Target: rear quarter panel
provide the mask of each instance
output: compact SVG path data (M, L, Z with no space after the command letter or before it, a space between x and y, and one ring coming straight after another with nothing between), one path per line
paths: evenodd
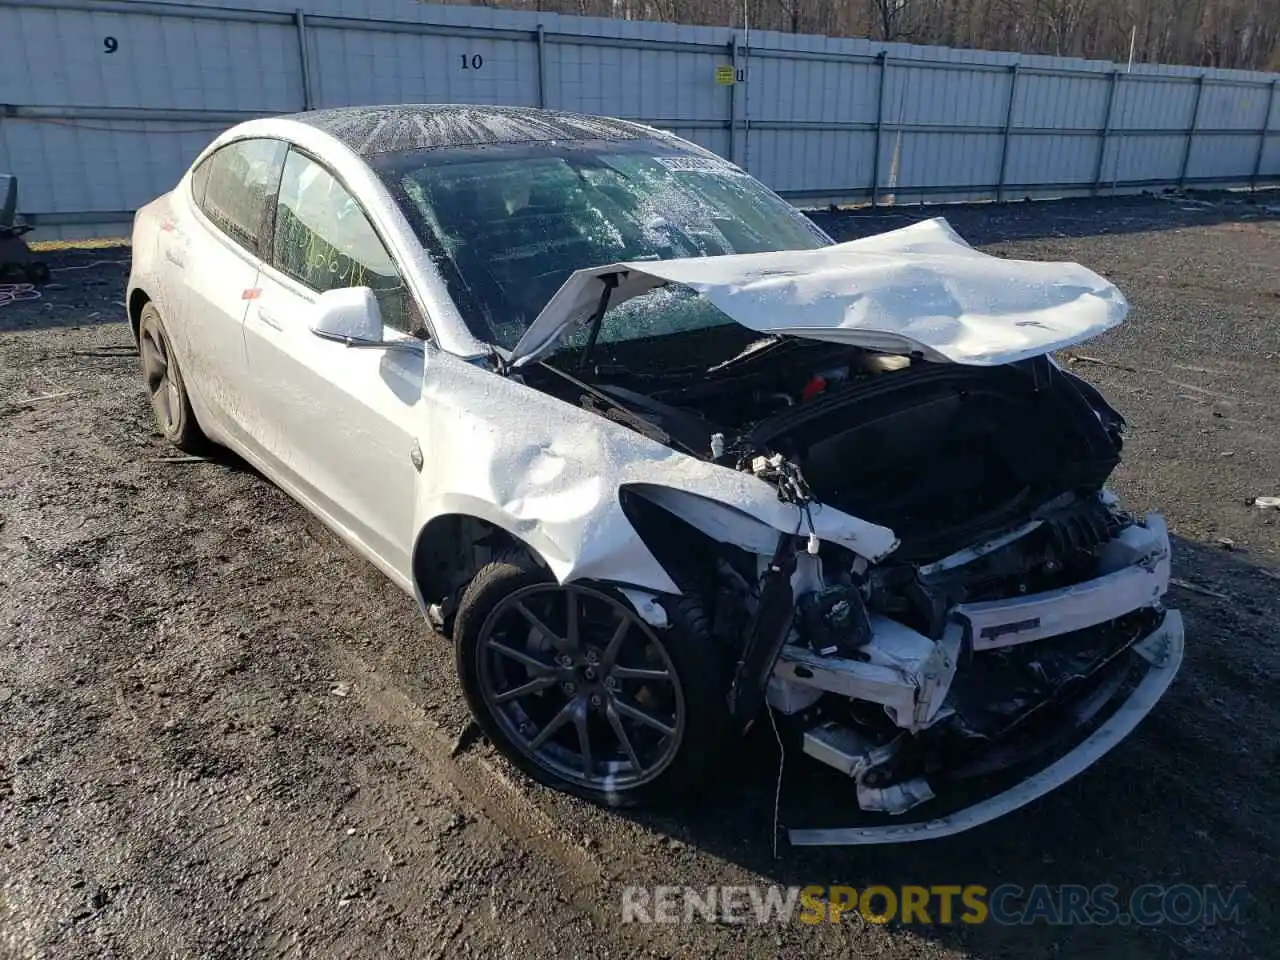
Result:
M143 298L154 301L163 316L169 316L167 298L163 290L162 259L159 249L159 236L165 224L172 221L172 191L159 197L139 209L134 218L131 236L131 266L126 293L130 321L136 338L138 318Z

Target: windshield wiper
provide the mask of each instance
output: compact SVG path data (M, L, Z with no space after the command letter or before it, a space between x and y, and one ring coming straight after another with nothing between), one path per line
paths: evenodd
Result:
M756 340L749 344L739 353L728 359L707 369L708 374L719 372L749 359L753 359L771 351L778 346L789 341L785 337L776 335Z

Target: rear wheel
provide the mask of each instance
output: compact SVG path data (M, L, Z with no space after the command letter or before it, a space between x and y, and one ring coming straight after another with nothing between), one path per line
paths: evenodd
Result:
M194 415L179 366L160 315L152 303L148 303L142 308L139 325L139 351L144 380L157 427L169 442L187 452L199 452L204 446L205 440Z
M695 787L714 768L729 728L725 701L730 669L712 641L699 603L685 596L663 600L671 626L658 631L643 621L624 597L606 587L583 584L560 585L523 553L514 553L482 568L461 598L454 632L459 676L471 710L491 741L516 766L546 785L607 805L630 805L659 799Z

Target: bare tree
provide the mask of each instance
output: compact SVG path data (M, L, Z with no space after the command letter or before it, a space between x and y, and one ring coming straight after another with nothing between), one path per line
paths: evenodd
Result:
M777 0L784 13L791 33L799 33L800 12L801 6L801 0Z
M889 42L899 39L901 32L900 28L907 11L909 0L870 0L879 33L879 39Z
M1035 0L1035 9L1037 20L1047 32L1047 45L1049 52L1057 55L1068 55L1075 52L1076 36L1089 0Z

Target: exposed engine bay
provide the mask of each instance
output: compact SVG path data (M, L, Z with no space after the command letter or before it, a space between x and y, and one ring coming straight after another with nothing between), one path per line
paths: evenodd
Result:
M801 732L805 752L855 778L863 812L896 816L922 804L931 816L947 811L937 792L1010 773L1099 726L1146 672L1181 655L1180 621L1159 605L1168 581L1169 538L1158 515L1140 521L1122 512L1103 486L1120 458L1124 421L1095 390L1045 356L989 368L936 362L829 343L775 337L751 343L729 362L710 365L702 372L646 374L646 357L615 358L582 370L544 362L522 371L529 384L683 452L758 476L776 486L779 498L802 505L825 504L894 530L901 545L878 565L798 528L769 557L710 540L660 498L623 491L623 508L655 556L714 610L714 630L739 663L730 700L735 720L749 726L765 700ZM884 829L915 840L903 826L793 842L880 842ZM920 837L938 835L937 822L920 824Z
M702 378L668 373L656 384L635 373L638 364L612 364L589 376L546 364L533 385L686 453L776 479L787 464L797 470L812 499L893 529L901 541L896 560L933 560L1010 526L1067 492L1098 491L1119 461L1124 420L1089 385L1044 357L991 368L941 364L826 343L774 337L751 345L730 363L710 367Z

